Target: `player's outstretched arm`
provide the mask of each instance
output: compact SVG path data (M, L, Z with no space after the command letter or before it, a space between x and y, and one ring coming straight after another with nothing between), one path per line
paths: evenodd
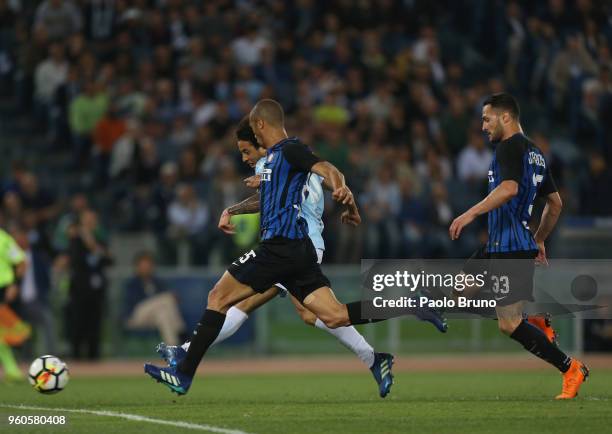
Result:
M259 212L260 208L260 194L256 193L239 203L225 209L220 217L218 228L226 234L235 234L235 225L231 224L231 215L246 214Z
M324 180L323 182L326 187L332 190L332 196L334 200L343 204L346 205L354 203L353 195L352 193L346 184L344 175L332 164L326 161L319 161L311 167L311 172L315 173L321 176Z
M244 200L234 205L227 208L227 210L230 215L247 214L256 213L260 211L260 194L256 193Z
M559 193L555 191L556 192L551 193L546 196L546 204L543 211L539 226L534 236L536 242L539 250L538 255L536 258L536 262L542 264L547 265L548 263L546 256L545 241L551 233L557 222L562 209L562 201Z
M505 180L487 195L487 197L454 220L449 228L449 235L452 240L458 239L463 228L471 223L477 217L501 206L513 198L518 192L518 182L511 180Z
M323 178L323 186L332 192L332 197L339 202L346 205L346 209L341 215L341 222L353 226L358 226L361 222L360 214L352 193L346 185L344 176L335 166L328 162L322 160L311 167L311 172L318 174Z

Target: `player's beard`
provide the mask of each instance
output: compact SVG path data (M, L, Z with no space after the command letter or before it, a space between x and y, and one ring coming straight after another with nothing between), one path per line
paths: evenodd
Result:
M495 127L491 134L490 142L493 143L498 143L502 140L503 134L503 127L501 123L502 122L498 122Z

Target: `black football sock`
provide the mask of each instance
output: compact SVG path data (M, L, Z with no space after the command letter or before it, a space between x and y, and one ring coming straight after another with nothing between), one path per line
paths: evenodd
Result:
M555 345L548 340L544 333L534 326L523 320L510 336L513 339L520 343L525 349L533 354L558 368L563 373L569 369L571 362L571 358L564 353Z
M190 345L185 358L178 367L179 371L191 377L193 377L201 360L208 349L218 336L227 315L212 310L206 309L191 338Z
M367 319L362 318L361 300L356 302L348 303L346 304L349 318L351 325L355 325L373 323L377 322L384 321L384 319Z

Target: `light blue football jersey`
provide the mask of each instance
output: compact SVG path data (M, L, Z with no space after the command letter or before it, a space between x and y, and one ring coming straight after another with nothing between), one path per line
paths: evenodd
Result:
M300 215L306 220L308 227L308 235L316 249L325 250L324 241L322 235L324 224L322 220L324 209L324 197L322 184L323 178L317 174L309 173L306 182L302 191L302 202ZM265 156L257 162L255 169L255 174L260 175L264 168Z

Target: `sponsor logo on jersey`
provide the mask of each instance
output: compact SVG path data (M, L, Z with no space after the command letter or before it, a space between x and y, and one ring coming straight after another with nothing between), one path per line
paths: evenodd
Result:
M267 181L267 182L271 181L271 179L272 169L267 168L263 168L260 173L261 181Z

